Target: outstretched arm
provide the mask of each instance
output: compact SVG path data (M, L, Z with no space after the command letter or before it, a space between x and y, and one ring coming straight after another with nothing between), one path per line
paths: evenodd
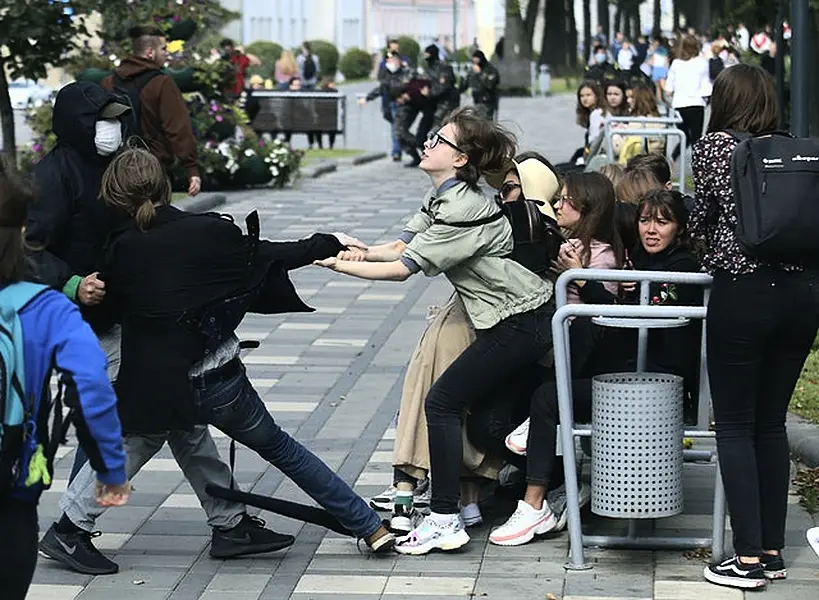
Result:
M315 265L325 267L335 271L363 279L372 280L404 281L410 277L413 273L401 260L395 260L388 262L372 262L340 260L334 257L314 262Z

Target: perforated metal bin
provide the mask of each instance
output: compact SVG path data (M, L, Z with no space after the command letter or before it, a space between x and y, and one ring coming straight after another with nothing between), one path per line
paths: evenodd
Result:
M683 414L683 378L674 375L647 373L617 373L597 376L593 380L592 445L592 512L602 516L620 518L649 519L677 515L683 511L683 484L682 480L683 454L682 436L684 427Z

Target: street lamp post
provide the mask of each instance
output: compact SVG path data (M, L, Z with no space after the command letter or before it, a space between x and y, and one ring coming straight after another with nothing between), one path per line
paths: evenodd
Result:
M457 49L458 16L459 8L459 0L453 0L453 28L452 32L453 36L452 43L452 50L454 53Z
M810 72L809 61L811 29L809 23L809 17L808 0L792 0L792 67L792 117L791 121L793 134L799 137L807 137L809 133L809 82Z

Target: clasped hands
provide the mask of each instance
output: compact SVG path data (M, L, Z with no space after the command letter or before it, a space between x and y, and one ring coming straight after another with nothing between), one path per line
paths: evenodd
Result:
M340 260L360 262L365 260L368 245L356 238L340 232L332 233L340 243L347 248L339 252L337 256L315 261L313 265L334 269L337 262Z

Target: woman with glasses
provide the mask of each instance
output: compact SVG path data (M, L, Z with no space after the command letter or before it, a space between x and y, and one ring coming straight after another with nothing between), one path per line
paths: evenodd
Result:
M393 483L385 490L371 499L370 505L377 510L392 511L389 528L395 533L409 533L416 518L416 509L427 508L429 501L427 480L430 465L427 426L423 410L424 401L433 383L475 339L475 333L458 295L454 294L444 306L436 309L410 360L405 378L399 411L393 459ZM498 451L491 457L470 442L470 437L481 443L492 437L486 430L497 428L498 421L504 429L497 439L499 448L503 448L503 440L507 433L528 414L528 398L539 383L539 379L536 384L528 387L526 393L516 394L510 387L503 391L505 397L526 397L523 417L517 418L506 409L499 416L494 412L473 412L466 426L471 435L464 438L463 466L473 476L461 480L461 517L466 527L481 524L482 518L477 502L481 480L495 480L502 463ZM519 154L509 166L508 173L497 178L489 178L488 183L499 191L496 199L500 202L528 199L537 202L543 213L554 219L552 202L562 185L555 169L547 159L535 152Z
M460 517L460 480L463 452L461 432L464 411L491 402L505 382L533 367L551 349L550 320L553 310L551 301L553 285L509 258L514 246L511 226L494 201L479 191L478 183L482 174L500 170L511 161L515 148L515 138L496 123L480 117L472 106L453 111L441 129L425 143L419 167L429 175L433 188L424 199L422 209L409 222L400 240L362 252L315 262L319 265L364 279L403 281L419 271L430 277L444 273L455 289L476 332L476 340L436 379L425 400L432 478L431 513L395 547L402 554L423 555L434 549L455 550L470 541ZM548 507L544 507L543 518L548 518ZM470 221L470 226L457 226Z

